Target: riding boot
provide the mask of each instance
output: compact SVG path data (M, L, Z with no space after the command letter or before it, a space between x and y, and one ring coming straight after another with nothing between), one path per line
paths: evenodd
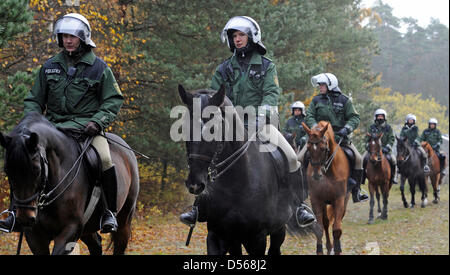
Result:
M101 223L101 233L105 233L116 232L118 226L116 218L117 210L117 179L116 175L115 166L114 166L104 171L102 177L102 186L104 197L105 210L102 216Z
M353 179L354 179L356 183L352 189L352 198L354 203L367 201L368 200L368 196L364 194L361 194L360 191L361 180L362 180L363 169L354 169L353 174Z
M206 210L204 207L204 203L202 203L204 199L204 195L201 194L196 197L191 210L187 212L180 215L180 221L189 226L194 225L197 221L201 222L205 222L206 220Z

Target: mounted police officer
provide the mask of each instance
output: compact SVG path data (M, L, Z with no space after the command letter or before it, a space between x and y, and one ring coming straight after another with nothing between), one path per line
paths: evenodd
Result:
M424 165L423 169L424 173L429 173L430 169L428 165L428 158L427 154L420 144L419 135L419 130L417 126L415 124L416 120L416 116L412 114L408 114L405 119L405 123L401 130L400 135L400 137L407 137L408 141L411 146L419 151L419 155L422 163Z
M368 196L364 194L360 194L360 185L362 180L363 168L363 163L362 158L356 148L351 142L348 136L359 126L360 121L360 117L353 105L352 100L342 93L338 85L338 80L335 75L328 73L322 73L312 77L311 82L314 87L319 87L320 94L314 97L306 112L306 124L311 128L315 126L319 121L328 121L332 125L336 140L338 141L342 139L341 145L346 146L352 150L355 157L355 164L349 180L351 184L353 202L367 201ZM299 154L299 159L303 161L307 149L306 145Z
M75 13L69 13L58 19L55 24L54 33L58 44L63 50L43 64L36 79L33 87L24 102L24 113L32 112L45 113L46 118L57 127L64 128L73 128L82 130L86 135L94 137L92 143L99 154L102 162L102 187L105 198L105 211L102 216L100 227L103 233L113 232L117 230L117 222L115 216L117 209L117 181L115 167L112 161L107 140L99 134L113 122L123 103L123 96L111 70L104 61L94 55L92 49L97 46L91 39L91 28L87 19L82 15ZM11 229L14 218L11 216L0 222L0 227L7 231Z
M440 172L444 177L445 175L445 158L446 158L444 153L440 151L440 147L442 143L442 135L440 131L437 127L438 122L436 118L430 118L429 122L428 123L428 128L424 130L420 138L420 141L424 141L428 142L436 153L439 159L440 163Z
M263 56L267 51L261 40L261 30L257 22L248 16L236 16L229 20L222 31L221 38L222 42L226 42L233 55L217 67L212 79L211 88L217 90L224 84L226 88L226 95L234 105L243 107L252 106L259 112L256 123L259 130L258 134L266 140L278 140L278 146L284 153L288 159L289 167L288 184L300 184L294 180L301 180L301 165L298 161L295 152L275 126L266 123L271 116L277 115L278 98L281 91L278 80L275 64L269 59ZM206 221L205 212L194 207L192 211L182 214L179 219L184 223L190 225L195 223L197 216L199 221ZM299 226L306 226L315 221L315 217L299 202L300 206L296 210ZM201 195L194 201L194 206L200 206ZM244 124L255 123L244 119ZM264 136L270 132L269 136Z
M390 177L391 184L398 184L395 182L396 166L396 158L392 151L393 146L395 141L395 138L392 127L387 123L387 112L383 109L377 109L374 113L374 124L370 125L367 131L370 134L378 134L383 133L381 140L382 147L382 151L385 156L389 162L391 169L391 179ZM364 170L362 184L364 184L366 176L366 169L369 156L368 152L370 137L366 136L366 151L363 156L363 166Z
M305 105L300 101L295 101L291 106L291 113L292 117L287 121L285 126L283 130L284 133L296 134L295 142L297 147L301 150L306 143L307 133L303 128L302 123L305 119Z

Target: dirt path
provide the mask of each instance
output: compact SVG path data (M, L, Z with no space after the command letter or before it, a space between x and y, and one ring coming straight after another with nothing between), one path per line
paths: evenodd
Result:
M389 217L388 221L378 220L372 225L367 225L369 202L355 204L349 202L347 213L344 219L342 242L343 254L449 254L449 184L443 184L441 192L441 202L436 205L431 203L432 194L429 189L429 205L423 209L419 206L414 209L405 209L402 204L398 185L393 186L389 201ZM163 217L159 216L135 220L133 233L127 254L150 254L154 255L161 254L206 254L205 238L207 233L206 224L202 223L196 226L189 248L184 245L188 231L188 227L180 223L177 216L171 215ZM302 255L315 253L315 239L313 235L299 239L288 235L282 247L282 254L298 254ZM0 233L0 254L15 254L18 237L18 233L10 234ZM88 254L86 246L81 243L80 248L80 254ZM28 246L24 243L22 254L31 254ZM362 188L367 190L367 184ZM105 247L108 241L104 240ZM105 254L111 254L110 250ZM407 193L409 199L409 189Z

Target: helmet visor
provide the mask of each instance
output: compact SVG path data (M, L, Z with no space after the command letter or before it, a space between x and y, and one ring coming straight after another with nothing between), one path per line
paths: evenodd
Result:
M59 34L68 34L73 35L79 38L84 42L86 42L86 40L90 38L90 32L87 25L80 20L76 18L70 17L65 17L58 20L55 25L54 32L55 37Z

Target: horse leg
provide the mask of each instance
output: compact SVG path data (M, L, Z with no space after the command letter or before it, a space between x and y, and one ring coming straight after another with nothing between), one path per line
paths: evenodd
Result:
M278 230L270 235L270 246L268 251L268 255L281 255L281 251L280 249L285 239L286 231L285 225Z
M400 187L401 195L404 207L407 208L408 208L408 204L404 193L405 179L405 177L403 176L401 176L401 182Z
M102 244L101 246L102 237L96 232L94 233L88 234L81 236L81 238L80 239L87 245L90 255L102 255Z
M415 187L416 183L414 178L408 178L409 185L410 187L411 199L410 208L414 208L415 206Z
M370 200L369 203L370 204L369 217L368 224L372 224L374 221L373 209L374 207L375 202L374 195L375 190L374 189L374 185L370 180L369 185Z
M323 221L323 205L322 207L312 199L311 200L311 204L313 211L316 216L317 224L316 222L316 227L314 231L314 233L316 237L316 254L319 255L323 255L323 246L322 241L324 228Z
M439 176L440 176L439 174L435 174L430 177L431 179L431 186L432 184L434 198L433 203L436 204L440 201L438 188Z
M31 251L34 255L49 255L50 253L49 246L51 241L51 237L47 235L47 234L44 230L40 230L39 226L35 226L30 230L25 230L24 233L27 243Z
M70 253L72 251L73 247L71 244L76 242L79 238L81 232L82 226L80 223L72 223L70 224L69 224L63 229L61 233L56 236L54 240L54 247L52 253L54 255L61 255Z
M390 179L387 179L384 183L384 188L382 189L383 205L383 211L382 209L381 219L386 220L388 217L388 199L389 193Z
M334 213L333 232L333 236L334 254L339 256L342 252L341 244L340 242L340 238L342 234L342 220L344 216L345 210L345 197L342 197L337 200L336 200L333 209L334 207Z
M425 208L428 202L427 199L427 187L426 182L424 178L419 178L417 179L418 181L419 187L421 191L422 194L421 199L422 200L421 207L424 208Z
M332 245L329 234L329 227L330 221L328 216L327 207L328 209L327 205L324 205L323 212L322 220L323 228L324 233L325 231L326 242L327 254L330 255L332 251Z
M243 243L244 246L249 255L257 255L262 256L260 255L265 255L266 249L267 237L267 233L266 231L262 231L250 238L244 242Z
M378 206L377 210L378 216L377 214L377 219L380 218L381 214L380 196L380 190L379 190L380 188L378 183L375 187L377 203L377 208Z
M224 241L217 236L214 232L209 230L208 232L207 239L207 254L210 255L225 255L227 252Z

